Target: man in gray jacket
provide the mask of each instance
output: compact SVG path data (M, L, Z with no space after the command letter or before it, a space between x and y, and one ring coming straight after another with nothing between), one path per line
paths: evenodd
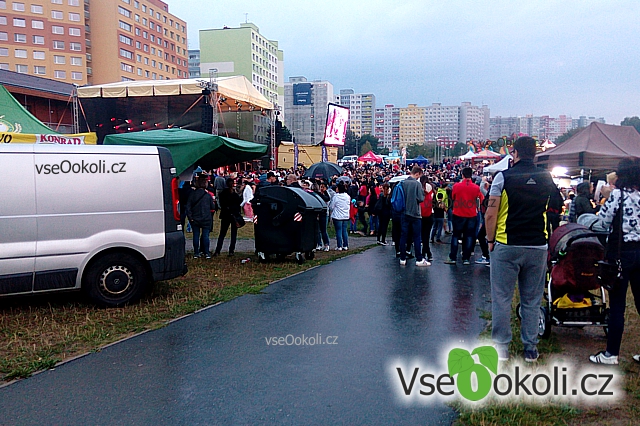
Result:
M409 231L411 229L414 244L416 259L416 266L428 266L432 264L422 257L421 242L421 212L420 203L424 202L425 196L423 188L419 181L423 173L422 169L418 166L414 166L411 171L410 177L400 183L404 191L405 205L405 209L401 217L401 235L399 244L400 258L400 266L406 265L406 248Z

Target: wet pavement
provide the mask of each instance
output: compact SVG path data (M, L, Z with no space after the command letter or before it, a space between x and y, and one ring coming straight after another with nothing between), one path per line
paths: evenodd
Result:
M436 260L431 267L418 268L412 260L401 268L393 255L393 247L378 247L305 272L271 285L258 295L247 295L184 318L158 330L148 332L71 362L0 389L0 424L156 425L263 424L450 424L455 418L454 410L443 404L406 407L398 402L388 371L390 361L397 357L441 364L441 349L446 343L474 340L485 326L478 310L489 310L489 268L481 265L443 265L449 246L434 246ZM322 336L323 345L268 345L266 339L288 336Z

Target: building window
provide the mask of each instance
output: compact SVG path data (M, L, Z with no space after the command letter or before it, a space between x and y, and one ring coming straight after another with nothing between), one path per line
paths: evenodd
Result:
M34 66L34 74L39 75L46 75L46 67L44 66Z
M51 15L52 19L61 20L63 19L63 12L61 11L52 10L51 13Z
M137 62L141 62L142 60L142 58L140 54L136 54L136 60Z
M13 26L16 27L26 27L26 21L25 19L17 18L13 18Z
M66 71L62 70L55 70L54 73L55 78L64 79L66 79Z
M44 22L39 20L32 20L32 29L44 29Z
M70 64L76 66L82 66L82 58L80 57L72 57L74 56L70 57Z
M124 57L128 59L133 59L133 53L129 51L124 49L120 49L119 52L120 52L120 56Z
M17 66L16 64L16 72L19 73L28 73L28 66L26 65L22 65L18 64Z
M131 18L131 12L128 10L120 6L118 6L118 10L119 14L120 14L128 18Z
M42 45L44 45L45 41L44 37L42 36L38 36L34 35L33 38L33 44Z
M149 47L146 43L144 46L143 44L143 50L144 52L148 52L149 51Z
M51 3L54 4L63 4L63 0L51 0Z
M6 1L4 0L0 0L0 9L6 9Z
M0 56L8 57L9 55L8 48L0 48Z
M26 34L20 34L16 33L15 35L14 33L14 41L20 43L26 43L27 38Z
M140 36L140 30L139 28L135 28L135 34L136 36Z
M134 18L135 22L140 22L140 16L137 14L136 13Z
M142 18L142 23L146 28L147 24L147 18Z
M155 42L155 37L152 33L150 36L150 40L151 42Z
M64 28L61 26L52 26L52 33L55 34L64 34Z
M139 1L135 0L134 3L134 7L137 9L139 9L140 4Z
M147 6L143 4L142 7L142 11L146 13L147 9Z
M0 41L8 41L8 33L6 32L0 32Z
M9 64L7 63L0 63L0 69L5 70L9 70Z
M27 58L27 50L21 49L16 49L14 52L14 56L17 58Z
M53 41L53 48L57 50L64 50L65 48L65 46L64 41L59 41L55 40L57 41Z
M156 73L152 73L152 79L155 79L153 80L157 79L157 74Z
M66 63L66 59L65 56L55 55L54 56L54 64L64 64Z
M35 14L43 14L43 6L39 5L31 5L31 12Z
M68 17L69 21L76 22L80 22L80 14L76 13L69 12Z
M83 79L83 75L82 72L71 72L71 76L72 80L81 80Z
M73 51L80 51L82 50L82 46L81 43L70 42L70 50Z
M155 30L155 25L153 21L150 21L149 24L149 28L153 30L154 28Z
M147 31L143 31L143 34L142 35L144 39L148 39L148 35Z
M7 18L4 16L0 16L0 25L7 25Z
M130 4L130 0L122 0L124 3L129 4Z
M24 3L13 2L12 9L15 11L25 12L25 7Z
M78 28L69 28L69 35L72 36L81 36L81 30Z
M131 32L132 27L131 26L131 25L122 21L119 21L119 27L124 30Z
M79 6L79 0L68 0L68 5L71 6Z
M119 40L120 42L131 46L133 42L133 39L130 38L121 34L119 36Z
M140 41L136 41L136 47L137 49L141 49L141 43Z
M133 73L133 66L130 65L125 63L121 63L121 70L127 72Z
M137 74L140 76L142 76L142 70L141 68L137 68Z

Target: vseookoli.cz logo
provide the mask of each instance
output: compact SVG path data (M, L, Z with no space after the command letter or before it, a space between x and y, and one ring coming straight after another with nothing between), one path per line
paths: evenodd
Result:
M390 363L390 375L399 399L405 403L427 403L440 400L459 399L464 402L475 403L500 400L520 400L543 403L552 400L591 402L601 402L605 400L616 400L623 395L618 385L619 379L617 371L609 369L595 369L576 371L575 367L569 364L530 365L524 366L514 362L503 368L498 368L498 354L493 346L480 346L471 351L460 348L451 348L447 355L447 370L439 372L414 362L410 365L400 360Z
M68 160L64 160L57 164L36 164L35 167L37 174L49 175L50 174L66 174L70 173L79 174L92 174L125 173L126 162L117 162L107 165L105 160L99 160L92 163L83 161L73 163Z

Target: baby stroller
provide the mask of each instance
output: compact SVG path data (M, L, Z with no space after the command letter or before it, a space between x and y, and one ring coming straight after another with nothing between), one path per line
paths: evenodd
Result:
M542 338L548 338L551 331L551 326L575 327L594 326L603 327L605 335L608 333L609 309L605 292L598 280L598 262L604 259L604 247L600 240L601 234L595 233L585 226L574 223L559 226L553 233L549 242L547 283L544 296L546 305L541 307L538 335ZM516 313L520 319L520 308L518 304Z

